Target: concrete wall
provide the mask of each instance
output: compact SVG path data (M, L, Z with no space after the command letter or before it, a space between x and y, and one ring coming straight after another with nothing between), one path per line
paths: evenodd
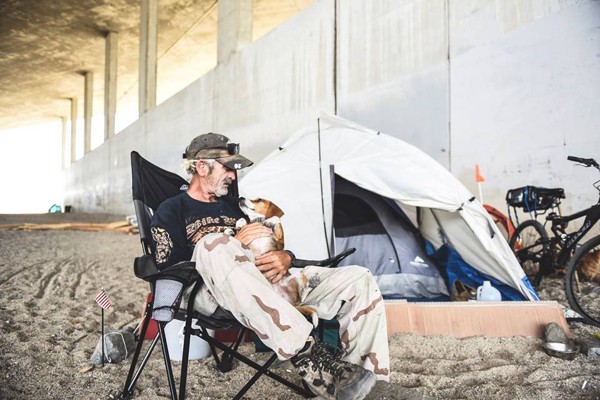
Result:
M477 162L486 180L483 184L484 201L504 210L505 190L526 184L564 187L568 195L564 210L569 212L597 201L597 194L591 185L598 172L572 166L566 159L567 154L600 158L600 1L588 0L456 0L322 0L238 53L89 154L67 170L67 204L72 204L76 211L131 213L128 153L134 148L152 161L180 174L181 153L193 135L209 131L219 131L242 143L243 151L257 162L296 130L317 117L322 110L399 137L419 147L447 167L475 194L474 167Z
M460 2L462 6L451 9L451 114L452 172L474 191L473 165L478 162L487 181L483 184L485 200L502 206L506 189L529 184L550 187L564 187L568 196L563 211L569 213L598 201L598 194L591 184L600 178L597 170L578 167L565 159L569 155L600 159L600 41L600 1L565 1L549 0L544 1L484 1Z
M338 115L366 126L401 138L425 151L447 168L450 164L449 105L448 99L449 91L447 5L447 0L409 1L365 1L339 1L338 12L338 56L337 71Z

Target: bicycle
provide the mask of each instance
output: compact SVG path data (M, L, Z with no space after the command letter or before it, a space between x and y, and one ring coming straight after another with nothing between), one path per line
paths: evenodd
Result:
M580 246L580 241L600 219L600 195L598 202L590 207L570 215L562 216L560 210L560 203L565 197L563 188L551 189L526 186L507 191L506 200L510 215L510 208L513 207L516 217L516 209L521 208L530 214L531 218L519 224L517 219L517 227L509 242L510 246L526 274L534 286L539 286L543 277L558 271L566 267L565 284L567 298L572 309L581 315L584 321L595 326L600 326L600 235L594 237ZM593 159L570 156L566 158L585 167L595 167L600 173L600 165ZM566 233L567 223L585 217L583 224L577 231ZM546 217L545 225L550 223L551 238L544 227L536 218L551 210ZM592 185L600 193L600 180Z

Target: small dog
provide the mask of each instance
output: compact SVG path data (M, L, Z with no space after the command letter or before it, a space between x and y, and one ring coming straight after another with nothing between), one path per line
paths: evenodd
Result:
M258 238L252 241L249 245L250 249L256 257L271 251L284 249L284 237L282 225L280 219L284 214L282 210L275 204L268 200L260 198L249 200L242 197L239 200L240 209L247 215L251 223L256 222L260 222L274 231L271 237ZM308 306L299 306L302 290L309 287L309 279L303 272L293 275L288 272L279 282L272 284L273 290L296 308L300 313L311 318L312 325L316 327L318 324L318 316L315 310ZM239 219L236 224L236 230L247 224L246 219Z
M276 205L268 200L260 198L249 200L242 197L239 200L240 209L248 216L250 223L257 222L262 223L273 230L273 237L258 238L252 241L249 246L255 257L259 256L273 250L283 250L284 246L284 237L283 230L280 219L284 214L282 210ZM246 225L246 219L239 219L236 223L236 230Z

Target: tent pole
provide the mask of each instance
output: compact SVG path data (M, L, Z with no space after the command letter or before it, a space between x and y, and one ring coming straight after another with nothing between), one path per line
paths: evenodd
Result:
M318 142L319 168L319 172L321 195L322 212L324 233L327 249L328 257L331 257L330 241L327 234L327 231L325 215L324 193L322 170L321 142L320 118L317 119L318 129L318 136L317 134Z

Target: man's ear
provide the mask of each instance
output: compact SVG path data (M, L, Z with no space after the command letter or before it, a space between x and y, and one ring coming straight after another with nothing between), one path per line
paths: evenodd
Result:
M207 176L208 166L204 160L198 160L196 163L195 167L197 174L201 177Z

